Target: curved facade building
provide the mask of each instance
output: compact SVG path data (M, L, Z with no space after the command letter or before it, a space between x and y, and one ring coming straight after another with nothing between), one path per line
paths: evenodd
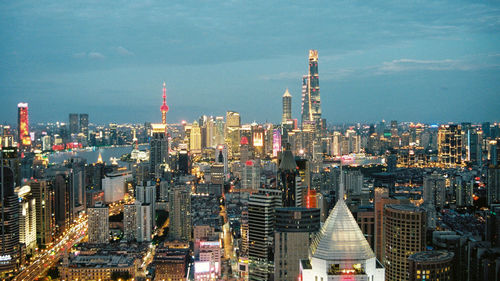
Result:
M443 251L425 251L416 253L408 257L409 275L409 279L417 281L422 280L435 280L446 281L453 280L452 274L454 254L453 252Z

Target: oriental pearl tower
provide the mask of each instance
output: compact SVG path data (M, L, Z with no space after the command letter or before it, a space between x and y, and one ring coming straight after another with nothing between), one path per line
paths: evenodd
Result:
M161 109L162 115L162 124L166 125L166 115L169 109L169 108L166 103L166 84L164 81L163 86L163 103L160 109Z

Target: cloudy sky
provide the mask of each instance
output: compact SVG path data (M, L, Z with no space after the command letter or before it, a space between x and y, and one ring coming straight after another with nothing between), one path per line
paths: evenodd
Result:
M293 116L300 118L301 76L307 72L308 49L319 49L319 70L323 116L330 122L375 121L383 119L432 122L500 120L500 1L399 1L164 1L17 1L0 1L0 122L16 122L16 105L21 101L30 103L30 122L66 121L70 112L89 113L91 123L161 121L160 107L163 81L167 83L170 122L193 119L200 115L223 115L227 109L242 112L243 121L266 121L279 122L281 114L281 96L288 86L293 97Z

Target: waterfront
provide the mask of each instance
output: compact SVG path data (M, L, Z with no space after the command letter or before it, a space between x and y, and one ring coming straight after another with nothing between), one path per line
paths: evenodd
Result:
M128 163L119 160L122 155L131 152L133 148L133 145L127 145L123 146L103 147L95 147L90 150L66 151L54 152L49 155L49 162L53 164L58 164L63 162L73 157L80 157L86 159L88 163L96 163L100 153L103 161L110 165L111 161L111 158L116 158L119 165L122 166L127 166ZM139 150L144 150L149 148L149 145L143 144L139 146Z

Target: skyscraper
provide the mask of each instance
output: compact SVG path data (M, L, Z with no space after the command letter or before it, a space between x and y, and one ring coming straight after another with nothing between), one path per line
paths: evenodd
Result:
M240 119L240 113L232 111L227 111L226 116L226 135L225 133L226 144L228 144L229 152L232 157L239 155L240 135L240 128L241 124Z
M33 195L36 201L36 217L37 215L36 224L37 242L39 246L45 246L52 242L53 236L53 231L55 227L55 222L52 216L53 209L54 193L50 188L46 180L33 180L30 184Z
M303 79L303 90L305 88L305 93L303 93L302 102L302 123L307 122L314 123L318 128L321 124L321 111L320 90L319 86L318 63L318 50L309 50L309 57L308 74L306 79Z
M192 124L190 136L190 143L189 147L190 151L192 154L197 153L201 153L202 151L202 147L201 142L202 138L201 133L201 129L197 121L194 121Z
M105 244L109 242L109 208L101 204L103 203L99 203L95 206L87 209L88 213L88 229L89 243L98 244Z
M413 254L424 250L426 243L426 217L425 210L419 208L412 205L386 205L384 209L384 228L385 260L384 264L386 269L386 281L399 281L410 280L408 274L408 257Z
M169 234L172 239L188 241L191 239L191 196L189 190L189 186L181 186L172 188L169 193L169 209L170 227Z
M274 237L274 266L275 264L274 277L274 281L296 281L299 274L299 264L300 260L308 258L308 252L310 241L315 233L319 231L320 227L320 209L312 209L292 207L286 208L276 208L276 221Z
M280 182L280 187L282 190L282 201L284 207L296 207L296 177L298 176L297 165L289 145L288 143L286 149L283 151L278 171L278 175Z
M446 196L446 191L445 178L440 175L436 173L431 174L431 175L424 177L423 187L423 191L424 207L427 212L427 227L431 228L435 228L436 226L437 215L436 208L443 208L445 204Z
M275 209L281 206L281 191L274 189L260 189L258 193L250 195L248 203L248 223L249 245L249 281L273 280L274 272L273 244L275 221Z
M152 130L152 134L150 142L150 171L152 178L159 178L161 174L161 166L167 164L168 158L168 141L166 132L166 128L165 124L151 124Z
M290 93L289 92L288 88L287 88L283 96L283 105L282 124L288 123L286 122L291 119L292 119L291 113L291 109L292 97Z
M80 114L80 133L81 133L86 137L84 138L88 139L89 127L88 129L89 119L89 115L87 114Z
M29 125L28 104L26 103L19 103L18 106L18 132L19 132L18 136L19 140L18 139L21 149L21 150L25 150L31 146L31 140L29 132Z
M448 281L455 280L453 272L454 266L454 253L446 251L424 251L413 254L408 257L409 271L409 280L413 280L417 281L424 280L437 280Z
M438 162L444 167L448 168L460 166L462 163L462 146L461 125L440 125L438 132Z
M78 134L79 130L79 117L77 113L70 113L69 116L69 133L72 134Z
M14 190L15 179L13 171L8 167L4 166L4 159L1 159L0 177L1 187L1 202L2 208L0 208L1 216L0 226L2 230L0 233L0 256L2 259L0 263L0 277L3 278L13 274L17 269L19 265L20 250L19 249L19 202Z
M156 187L153 182L149 182L148 184L138 184L136 187L136 200L141 203L146 204L150 204L151 208L149 217L151 220L150 224L154 229L155 221L154 222L156 211L155 212L156 204Z
M25 245L27 252L31 253L35 250L36 246L36 201L32 194L31 189L29 185L26 185L22 187L16 187L15 191L19 199L20 206L19 219L19 233L20 243Z

